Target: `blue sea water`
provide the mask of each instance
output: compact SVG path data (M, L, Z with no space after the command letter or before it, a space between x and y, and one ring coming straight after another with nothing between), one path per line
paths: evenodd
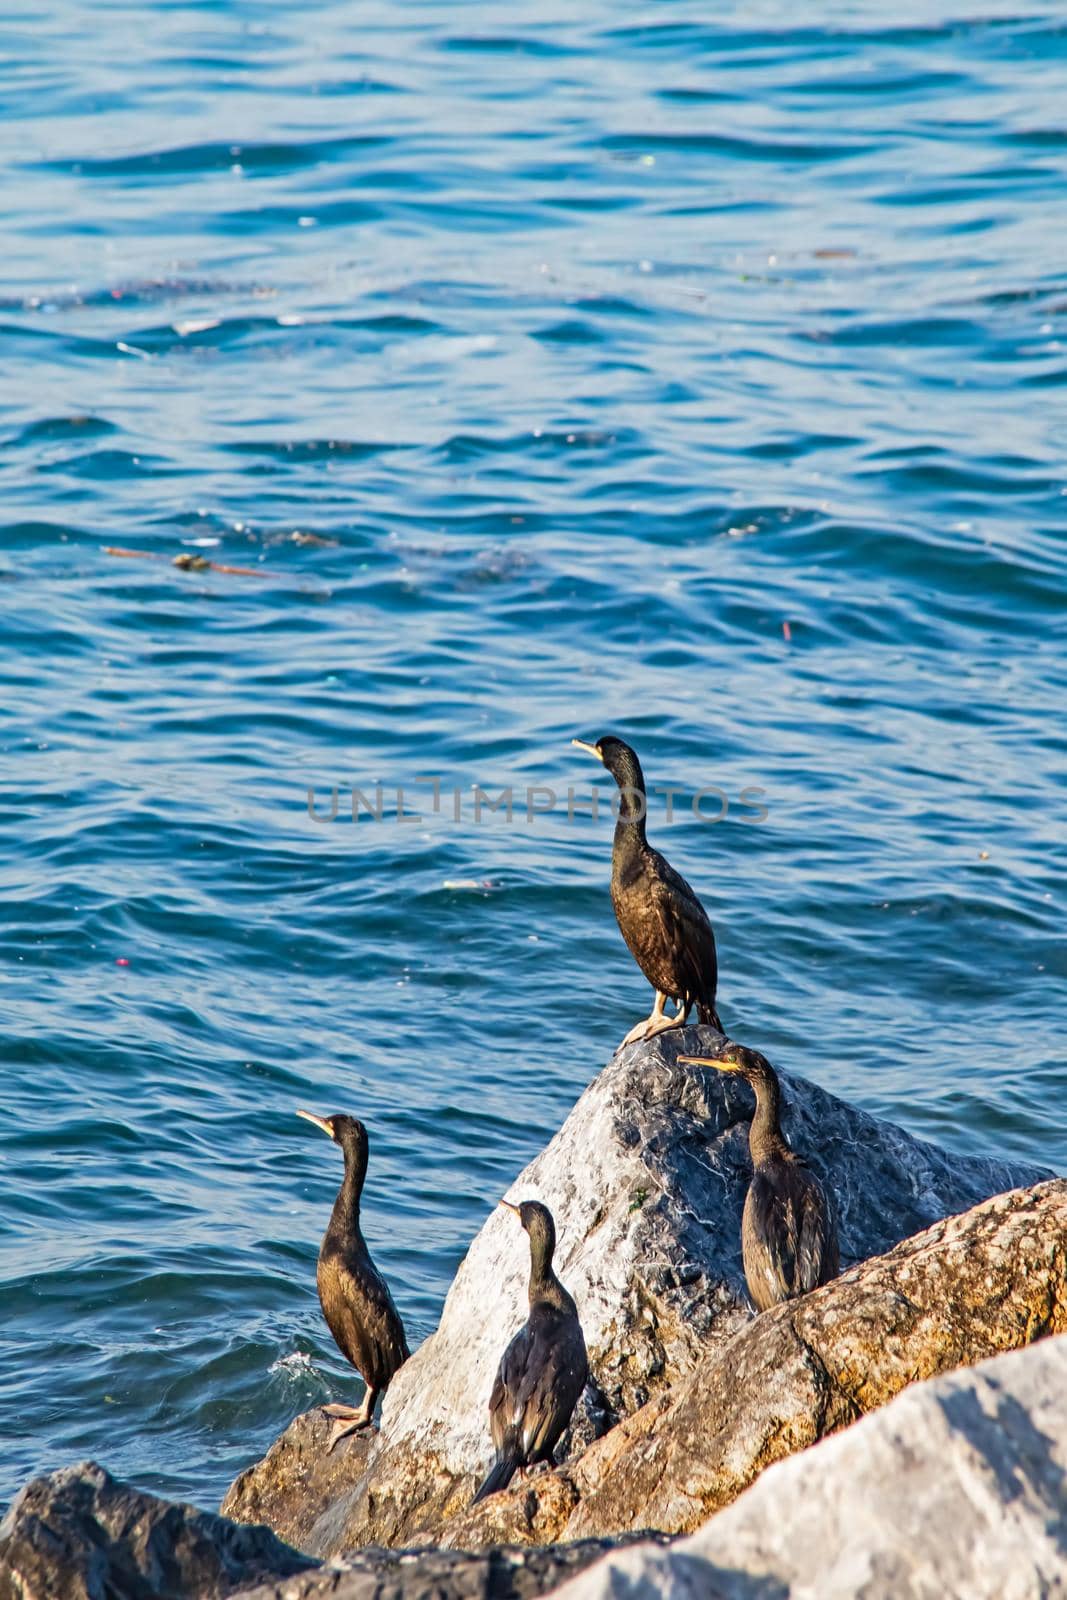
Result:
M650 997L615 928L607 895L611 817L589 815L598 771L568 740L610 729L633 737L657 786L649 832L702 892L718 930L724 1022L779 1063L957 1150L1015 1153L1067 1170L1063 941L1067 300L1067 8L965 0L709 6L692 0L286 5L260 0L62 1L4 8L0 290L0 1258L0 1499L28 1475L90 1454L142 1485L209 1504L300 1408L359 1391L320 1321L314 1259L339 1173L339 1153L292 1113L298 1105L361 1114L372 1134L366 1228L416 1341L431 1329L464 1246L517 1169L540 1148ZM183 553L240 571L175 568Z

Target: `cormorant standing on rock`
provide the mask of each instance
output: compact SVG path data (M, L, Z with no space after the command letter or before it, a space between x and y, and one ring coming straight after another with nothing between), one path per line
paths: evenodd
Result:
M360 1201L368 1164L368 1139L364 1123L343 1113L323 1118L303 1109L296 1114L315 1124L343 1149L345 1173L318 1256L317 1285L323 1314L338 1347L365 1380L366 1392L362 1408L330 1403L321 1409L335 1420L326 1450L331 1451L341 1438L371 1424L376 1401L410 1353L402 1322L386 1283L371 1258L360 1227Z
M767 1059L756 1051L730 1042L718 1058L678 1056L678 1064L706 1066L742 1076L755 1092L756 1108L748 1136L754 1172L746 1197L742 1223L742 1256L750 1297L759 1312L808 1292L838 1276L839 1250L835 1220L829 1196L817 1177L788 1146L780 1127L780 1081Z
M500 1363L489 1403L491 1433L496 1452L495 1462L471 1504L507 1487L516 1471L542 1461L552 1462L554 1449L566 1427L589 1376L586 1347L574 1301L552 1270L556 1231L550 1210L538 1201L524 1201L518 1207L506 1201L500 1202L517 1214L530 1239L529 1319L509 1343Z
M686 880L646 841L646 787L640 763L631 746L608 734L591 744L575 738L572 743L594 755L614 777L621 793L613 846L611 896L620 931L637 963L657 993L651 1016L636 1025L622 1041L624 1045L685 1024L693 1005L697 1006L700 1021L722 1030L716 1008L717 962L714 932L702 904ZM663 1013L667 997L678 1003L678 1012L672 1018Z

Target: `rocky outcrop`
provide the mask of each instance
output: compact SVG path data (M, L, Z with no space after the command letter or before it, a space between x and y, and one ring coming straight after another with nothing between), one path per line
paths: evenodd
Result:
M731 1507L711 1519L696 1535L667 1548L643 1544L612 1555L557 1591L557 1600L662 1600L928 1600L934 1596L966 1596L968 1600L1044 1600L1067 1593L1067 1340L1060 1337L908 1389L881 1411L806 1453L773 1467Z
M542 1198L555 1213L560 1240L556 1266L579 1305L597 1388L588 1390L576 1428L562 1443L568 1469L535 1476L468 1516L469 1497L490 1459L487 1402L502 1347L525 1316L527 1243L509 1212L494 1211L473 1243L449 1293L439 1327L398 1374L384 1401L380 1434L323 1454L321 1424L315 1412L297 1419L264 1460L241 1475L225 1499L223 1511L241 1520L264 1520L298 1546L322 1557L365 1544L544 1542L564 1528L577 1532L587 1498L609 1507L611 1463L632 1455L653 1417L662 1415L690 1378L725 1356L730 1339L750 1321L740 1263L740 1215L748 1179L747 1126L752 1104L747 1086L709 1071L678 1068L678 1051L711 1053L723 1042L715 1030L690 1028L619 1052L583 1094L560 1132L511 1187L509 1198ZM878 1254L931 1223L1006 1189L1048 1176L1027 1165L951 1156L853 1108L800 1078L784 1076L785 1129L836 1195L845 1265ZM796 1445L812 1441L826 1426L797 1422ZM596 1476L580 1478L587 1459Z
M31 1481L16 1498L0 1526L0 1600L157 1600L188 1596L201 1600L218 1600L269 1576L279 1579L318 1565L279 1541L267 1528L241 1526L215 1515L157 1499L116 1480L92 1462Z

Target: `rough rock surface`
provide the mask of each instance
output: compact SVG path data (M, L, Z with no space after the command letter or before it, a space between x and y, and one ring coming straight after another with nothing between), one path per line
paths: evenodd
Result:
M332 1427L320 1409L305 1413L279 1437L261 1462L238 1478L222 1503L221 1514L240 1521L266 1525L288 1543L299 1549L311 1550L314 1526L336 1501L344 1497L364 1470L370 1453L377 1447L376 1435L364 1431L338 1444L330 1454L325 1451Z
M589 1451L570 1473L580 1499L565 1525L550 1534L566 1538L650 1527L670 1532L690 1531L741 1493L765 1468L891 1401L907 1385L1067 1330L1067 1180L1056 1181L996 1197L960 1216L949 1218L803 1299L767 1312L728 1347L707 1359L674 1393L630 1420L625 1443L610 1436Z
M576 1541L560 1547L502 1548L476 1554L426 1549L413 1552L370 1548L324 1566L281 1543L268 1529L243 1525L138 1491L90 1462L32 1481L15 1501L0 1528L0 1597L4 1600L216 1600L408 1600L532 1600L584 1569L618 1544L615 1540Z
M753 1104L748 1088L715 1072L678 1068L677 1053L713 1053L723 1039L711 1028L691 1028L619 1052L587 1088L558 1134L512 1186L509 1198L541 1198L554 1210L559 1236L557 1269L578 1303L599 1393L587 1391L584 1414L559 1453L571 1455L705 1364L749 1318L740 1261L740 1215L748 1179L747 1126ZM266 1519L282 1536L321 1557L364 1544L399 1546L441 1541L443 1524L463 1511L490 1458L487 1403L500 1352L526 1313L527 1244L511 1214L499 1209L486 1222L457 1273L438 1328L399 1373L384 1400L380 1436L323 1456L315 1413L297 1419L264 1460L241 1474L224 1501L223 1512L240 1520ZM952 1156L842 1102L800 1078L783 1077L785 1129L837 1196L844 1264L885 1251L909 1234L996 1193L1049 1175L1028 1165ZM568 1476L557 1471L508 1495L514 1526L498 1527L500 1508L490 1500L479 1540L546 1540L545 1526L565 1524L578 1500ZM549 1518L541 1514L550 1495L558 1502Z
M581 1541L562 1546L497 1548L479 1553L434 1550L400 1551L371 1547L294 1579L241 1592L234 1600L531 1600L556 1588L617 1546L617 1541ZM643 1547L655 1549L656 1545L642 1541Z
M216 1515L156 1499L112 1478L104 1469L90 1462L31 1481L16 1498L0 1526L0 1600L157 1600L161 1597L195 1596L197 1600L215 1600L269 1576L277 1578L304 1571L315 1563L279 1541L266 1527L239 1526Z
M1067 1593L1067 1339L1057 1338L906 1390L883 1410L805 1454L774 1466L731 1507L715 1516L693 1537L667 1548L643 1544L612 1555L556 1592L559 1600L659 1600L912 1600L965 1595L968 1600L1044 1600Z

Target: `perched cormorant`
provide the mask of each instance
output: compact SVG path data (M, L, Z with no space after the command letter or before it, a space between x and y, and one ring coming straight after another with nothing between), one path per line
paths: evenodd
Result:
M587 1350L574 1301L553 1272L552 1259L555 1247L555 1228L550 1210L538 1201L524 1201L518 1207L506 1201L500 1202L517 1214L530 1239L529 1319L507 1346L499 1366L489 1404L491 1432L496 1452L495 1462L471 1504L507 1487L516 1471L542 1461L552 1462L554 1449L567 1425L588 1378Z
M754 1090L757 1105L748 1136L754 1172L745 1201L742 1225L742 1253L746 1280L753 1303L760 1312L829 1282L839 1272L839 1251L834 1214L828 1194L816 1176L790 1148L781 1131L779 1079L768 1061L759 1052L731 1042L717 1058L678 1056L679 1064L707 1066L742 1076Z
M401 1319L385 1281L372 1261L360 1227L360 1200L368 1164L368 1139L364 1123L344 1113L323 1118L303 1109L296 1114L315 1124L343 1149L345 1173L318 1256L317 1285L323 1314L338 1347L365 1380L366 1392L362 1408L330 1403L321 1409L335 1420L326 1449L331 1452L338 1440L370 1424L377 1399L410 1353Z
M714 932L702 904L686 880L646 841L646 787L640 763L631 746L608 734L591 744L574 738L572 744L593 754L615 778L621 792L613 845L611 897L619 927L634 958L656 992L651 1016L636 1025L622 1041L624 1045L685 1023L695 1004L701 1021L722 1030L716 1008L717 962ZM673 1018L663 1013L667 997L677 1002L679 1010Z

